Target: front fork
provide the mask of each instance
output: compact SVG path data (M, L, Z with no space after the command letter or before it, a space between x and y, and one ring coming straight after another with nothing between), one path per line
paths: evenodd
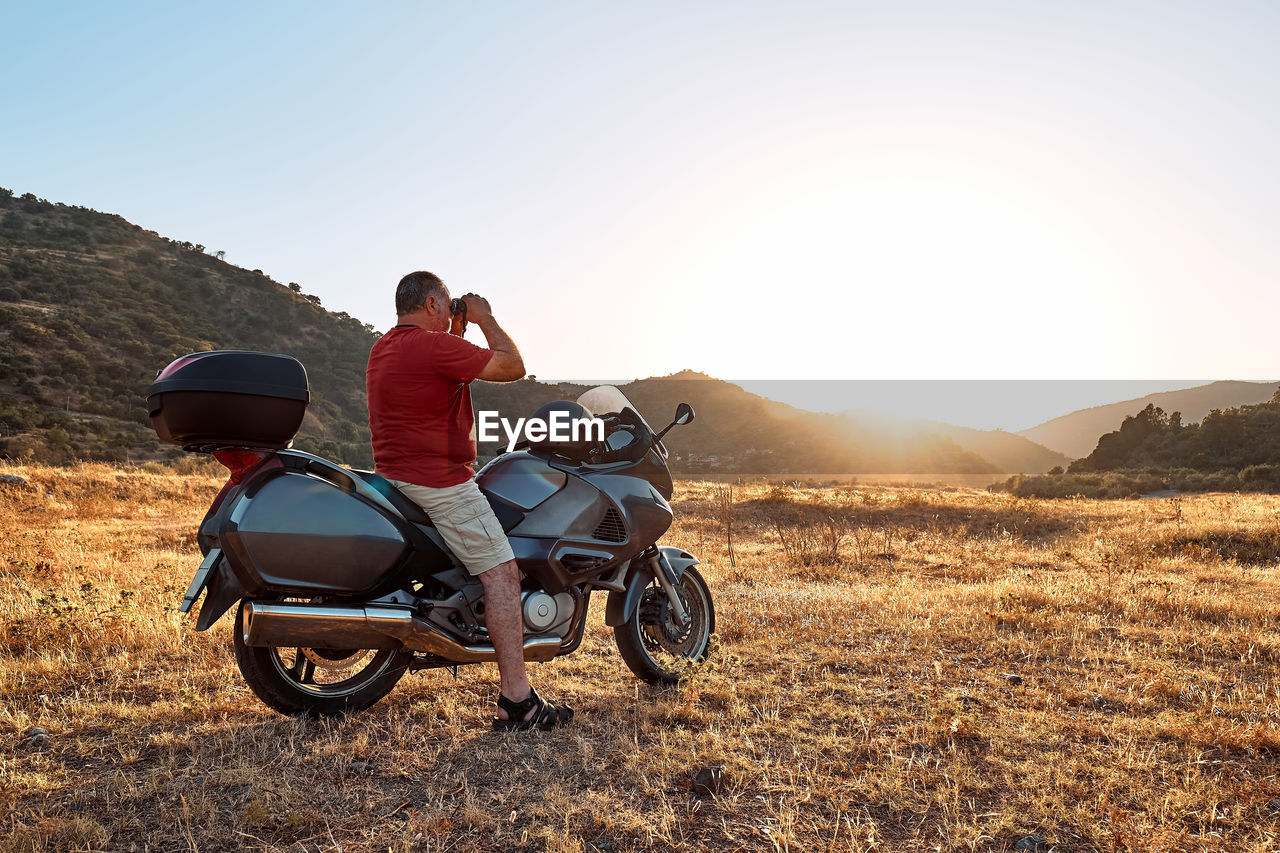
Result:
M623 589L611 588L606 605L605 622L608 627L615 627L623 624L632 617L653 581L657 581L661 590L669 602L668 613L681 627L688 627L691 617L678 590L681 585L684 572L687 568L698 563L698 559L688 552L676 547L654 545L632 558Z
M649 558L649 563L655 577L668 600L671 613L683 628L690 624L690 617L676 588L677 579L674 571L666 557L660 550L654 549Z

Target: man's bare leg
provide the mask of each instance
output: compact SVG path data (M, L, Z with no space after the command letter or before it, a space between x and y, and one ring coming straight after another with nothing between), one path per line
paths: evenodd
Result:
M485 622L496 653L500 676L500 689L502 694L514 702L519 702L528 697L531 689L527 676L523 652L523 621L520 604L520 587L518 570L514 561L508 561L478 575L485 589ZM507 719L506 712L500 708L498 712L501 719Z

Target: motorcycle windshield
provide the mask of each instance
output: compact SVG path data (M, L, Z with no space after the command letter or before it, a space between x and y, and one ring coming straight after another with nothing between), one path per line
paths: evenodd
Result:
M580 396L576 402L594 416L601 416L621 413L624 408L630 408L637 415L648 429L649 425L644 420L638 409L616 386L608 385L602 385L591 389Z
M602 385L591 389L578 398L577 403L594 416L601 416L621 413L625 407L631 409L644 427L653 435L653 431L638 410L616 386ZM616 432L606 441L611 449L617 450L630 441L629 433Z

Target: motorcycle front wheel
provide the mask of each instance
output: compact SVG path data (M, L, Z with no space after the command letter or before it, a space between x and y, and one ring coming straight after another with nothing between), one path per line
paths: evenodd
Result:
M353 713L373 705L392 690L407 670L414 653L402 647L390 650L282 648L249 646L244 643L243 601L241 602L234 625L234 648L236 663L245 681L257 697L274 710L290 716L331 716Z
M628 620L614 628L615 640L622 658L636 676L650 683L675 683L688 673L691 665L706 658L715 628L714 608L709 588L696 568L688 567L676 589L690 618L688 625L681 625L671 611L667 597L656 580L651 581L642 594L639 605Z

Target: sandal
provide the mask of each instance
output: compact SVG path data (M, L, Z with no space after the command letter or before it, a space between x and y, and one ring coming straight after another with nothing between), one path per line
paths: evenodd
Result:
M531 688L529 697L517 704L500 693L497 705L508 714L508 719L495 718L491 721L493 729L499 731L512 731L527 730L535 727L544 731L569 722L575 713L567 706L558 706L544 700ZM537 709L530 718L524 718L533 709Z

